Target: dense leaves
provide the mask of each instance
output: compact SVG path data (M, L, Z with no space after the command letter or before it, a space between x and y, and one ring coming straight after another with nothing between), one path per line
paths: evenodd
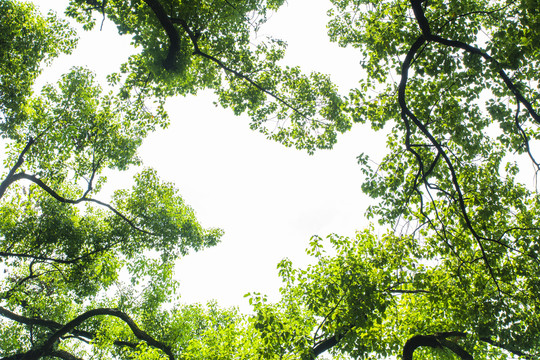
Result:
M8 1L1 4L3 37L8 52L2 53L2 135L6 140L6 168L0 188L0 253L3 271L1 279L0 310L3 320L0 353L3 357L25 358L82 356L89 351L108 356L118 352L173 356L169 347L135 324L150 318L175 297L176 282L172 279L175 261L190 251L216 245L222 234L222 230L202 228L191 208L185 203L172 184L162 182L152 169L143 169L134 178L132 189L117 189L110 197L101 191L107 180L103 172L119 176L111 170L127 170L130 166L141 165L136 151L149 132L168 123L159 101L152 112L146 106L152 99L103 92L91 70L75 67L55 84L46 84L39 95L32 96L31 87L44 61L72 49L75 42L72 30L54 16L43 18L31 6ZM89 350L80 345L94 341L98 346Z
M2 50L0 54L0 124L3 137L11 135L12 127L24 120L24 115L21 111L26 102L26 97L31 94L33 83L39 73L43 61L48 61L62 53L70 52L76 44L73 30L68 27L66 23L57 19L55 15L51 14L46 18L39 16L33 5L7 0L0 3L0 15L2 19L0 23L0 45Z
M336 141L336 134L350 129L351 121L348 113L343 111L344 102L327 76L319 73L303 74L298 67L279 67L279 61L283 58L286 45L283 41L270 38L264 40L256 39L253 35L266 20L268 14L283 4L283 0L260 1L184 1L170 0L108 1L100 2L73 0L67 11L69 15L84 23L88 28L94 26L98 16L106 16L116 24L120 33L132 36L132 42L141 52L133 55L117 74L111 75L111 81L116 84L122 83L124 94L136 91L160 97L174 95L194 94L201 89L213 89L219 95L219 103L223 106L232 108L236 114L248 113L252 120L251 127L286 145L313 151L318 148L330 148ZM89 9L95 9L93 16Z
M110 92L104 92L89 69L75 68L33 96L32 86L42 64L75 46L73 31L55 16L41 17L32 6L8 0L0 3L0 40L4 51L0 56L0 130L7 146L6 170L0 188L0 258L4 274L0 280L0 355L7 359L41 358L242 359L313 359L329 351L334 355L362 359L401 357L477 359L536 358L540 355L540 329L539 196L525 181L532 175L524 171L524 162L532 162L535 177L540 169L535 153L539 136L540 8L537 0L502 1L333 0L328 28L330 40L359 49L365 56L360 65L365 75L347 97L342 97L326 75L280 65L287 44L277 39L256 40L256 31L284 1L71 0L66 13L89 29L107 17L115 23L120 34L129 35L138 51L109 78ZM387 132L387 152L375 166L367 153L357 157L366 177L361 189L379 201L366 213L382 226L359 231L354 239L331 234L326 241L315 235L307 252L314 261L305 269L296 269L288 259L277 265L283 281L282 299L274 304L258 293L248 295L254 313L245 316L215 305L178 305L173 265L183 255L218 243L222 230L203 228L172 184L162 182L151 168L139 170L130 189L117 189L109 196L103 191L107 177L140 165L136 150L149 133L169 123L164 104L168 96L194 94L203 89L214 89L221 105L251 116L251 127L288 146L312 151L332 147L338 133L348 131L356 121Z

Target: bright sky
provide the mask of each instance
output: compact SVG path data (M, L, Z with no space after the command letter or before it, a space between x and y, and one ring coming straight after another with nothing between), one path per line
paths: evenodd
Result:
M305 265L307 260L304 251L312 234L325 236L331 232L354 237L354 232L367 224L363 214L369 201L360 191L361 174L355 158L362 152L373 154L381 151L384 141L383 137L374 135L368 128L358 126L340 138L335 150L316 153L313 157L294 149L288 149L249 129L247 118L234 116L231 111L213 106L214 96L210 93L201 93L195 97L170 99L167 109L171 118L171 127L148 137L140 152L146 166L155 168L163 179L174 182L187 203L193 207L204 226L224 228L226 234L218 246L186 257L180 261L176 270L183 302L205 302L215 298L221 306L238 306L245 311L249 310L244 294L255 291L268 294L275 300L280 283L275 266L286 256L298 265ZM282 38L289 43L287 63L301 66L308 72L313 70L329 73L344 93L360 79L359 52L352 50L344 50L328 42L326 34L326 10L331 6L326 0L290 0L288 4L273 17L260 33ZM120 39L113 24L105 22L103 29L81 34L79 48L73 56L61 58L45 71L43 79L51 83L72 66L83 65L97 72L102 79L124 61L130 51L128 39ZM66 2L55 0L34 1L45 11L51 7L62 13ZM124 178L108 177L114 188L125 187Z

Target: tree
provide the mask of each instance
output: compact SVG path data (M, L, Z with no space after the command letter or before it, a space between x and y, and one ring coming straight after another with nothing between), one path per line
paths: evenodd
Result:
M538 357L538 326L536 312L538 305L538 194L518 181L524 155L532 161L536 174L539 168L532 149L538 137L538 81L539 53L537 47L540 21L538 2L428 1L347 1L334 1L329 28L330 37L341 45L357 47L367 56L362 65L367 73L359 88L350 93L347 109L357 121L368 122L376 129L388 128L388 153L374 169L366 154L358 158L367 177L363 187L365 192L381 201L367 213L394 231L388 237L397 250L383 256L375 255L386 247L387 241L362 232L357 242L332 240L338 247L338 257L320 260L320 265L297 276L298 288L289 284L287 291L303 294L307 310L323 321L314 331L313 355L334 346L357 357L383 357L403 351L403 359L410 359L416 348L424 346L452 352L462 359L504 357L509 353L526 358ZM357 247L370 249L373 243L378 244L355 261L347 254ZM505 350L499 355L492 353L494 347ZM475 344L463 342L466 338L475 339ZM395 253L401 257L393 268Z
M215 245L221 236L221 229L204 229L172 184L161 182L153 170L145 169L135 176L132 190L116 190L109 203L96 198L106 179L102 173L107 169L123 170L140 163L135 151L149 131L166 124L163 112L150 113L143 105L145 99L104 94L89 70L77 67L61 78L56 86L46 85L39 96L31 96L31 87L43 60L71 49L74 43L73 31L64 23L51 16L44 20L31 5L8 1L2 3L2 26L10 38L7 49L12 49L11 57L4 56L1 79L4 85L0 104L3 112L2 135L7 140L8 170L0 186L1 237L0 254L4 269L0 311L2 318L0 349L3 358L24 359L46 357L79 358L81 343L96 343L95 351L106 353L110 344L115 345L111 353L146 353L156 352L173 357L170 346L136 324L160 312L160 306L171 300L176 286L171 274L175 261L191 249L196 250ZM21 71L27 65L28 72Z
M1 226L0 253L7 275L2 279L0 352L7 359L50 357L74 359L86 356L133 358L284 358L313 359L327 351L359 358L384 358L399 354L407 360L420 351L425 358L497 359L512 356L533 359L540 353L539 332L538 194L519 182L525 156L540 170L533 151L538 132L540 13L538 1L379 1L333 0L328 32L333 41L362 50L365 77L347 97L341 97L327 76L279 66L286 45L277 39L251 45L251 35L283 1L172 1L72 0L66 13L91 29L100 17L108 17L141 50L108 79L118 92L104 93L89 70L76 67L56 84L44 86L40 96L31 96L31 87L42 61L71 50L76 42L68 26L54 17L42 18L32 7L9 0L0 4L2 40L12 55L0 57L0 107L3 137L8 143L8 168L0 187ZM98 200L106 169L124 170L140 163L135 153L145 135L169 122L163 103L168 96L191 94L206 88L216 91L221 105L251 116L251 127L286 145L313 151L332 147L339 133L348 130L357 121L388 131L388 152L374 170L367 154L357 157L366 175L363 190L380 201L367 212L386 229L380 237L374 227L360 232L354 240L334 235L328 238L335 254L325 255L320 237L313 237L309 251L316 263L302 271L285 260L279 266L284 283L281 302L269 304L261 294L251 295L255 315L246 317L213 305L164 308L176 292L171 267L182 254L216 244L222 231L203 228L171 184L161 182L154 171L146 169L137 175L132 190L117 190L109 202ZM122 270L129 276L127 284L121 281Z
M430 356L441 356L440 349L464 359L505 357L508 353L525 358L538 357L538 326L536 312L538 305L538 194L518 181L524 155L532 161L536 174L539 168L532 149L538 136L538 83L539 53L537 48L540 20L538 2L470 1L346 1L334 1L329 26L330 37L341 45L359 48L367 56L362 64L367 74L359 88L350 92L347 109L356 121L369 122L374 129L388 128L388 152L375 169L366 154L358 158L367 177L362 190L381 201L367 212L393 231L380 240L369 233L361 233L356 241L331 238L337 248L338 256L320 259L317 267L288 278L288 292L300 293L311 317L323 319L315 330L311 355L318 355L320 350L336 347L356 357L383 357L401 352L409 360L417 347L435 348ZM357 259L350 259L356 248L361 249ZM389 246L396 248L389 253L380 253ZM285 263L283 272L292 272ZM498 356L495 348L504 349Z
M308 252L316 261L306 269L295 269L289 260L282 261L278 267L283 280L282 299L278 304L267 304L260 295L252 294L256 312L252 319L261 335L265 359L283 358L314 359L329 350L335 355L344 354L356 359L388 358L401 355L404 360L416 359L419 351L422 359L506 359L509 355L530 360L538 356L538 319L534 310L537 300L529 291L530 285L525 283L513 294L499 294L491 285L492 279L480 261L463 265L458 258L443 258L431 249L431 245L412 236L398 236L391 232L378 236L373 234L374 229L365 229L353 239L334 235L329 236L327 240L333 250L319 237L313 237Z

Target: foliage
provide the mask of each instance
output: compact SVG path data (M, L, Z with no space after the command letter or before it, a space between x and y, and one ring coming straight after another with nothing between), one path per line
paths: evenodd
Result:
M24 121L24 115L21 111L25 104L27 98L31 93L33 83L40 71L40 67L43 61L48 62L61 53L68 53L74 48L76 41L73 30L69 28L65 22L58 19L53 13L46 18L39 16L37 10L30 4L24 4L9 0L0 2L0 15L2 19L0 26L0 42L2 50L0 57L0 108L1 118L0 129L3 137L10 136L11 129L14 125Z
M540 324L534 312L538 305L536 279L514 279L514 293L499 293L481 262L463 263L451 254L443 256L433 251L428 243L410 236L397 236L391 232L376 237L371 229L365 229L353 239L330 234L326 245L320 237L313 237L308 253L316 261L306 269L296 269L289 260L282 261L278 267L284 283L282 290L283 297L279 304L271 305L257 304L256 328L263 328L277 339L289 335L288 328L304 327L303 331L295 331L293 338L280 344L292 344L302 340L302 345L288 349L287 356L291 358L308 359L316 357L329 349L336 355L345 354L358 359L387 358L402 353L406 360L406 344L422 333L432 340L431 345L423 344L435 349L421 352L424 359L450 359L452 352L464 359L507 359L509 354L520 355L526 358L535 358L538 353L538 333ZM284 318L287 325L278 325L279 321L267 322L261 315L276 308L291 309L302 316L290 316L288 310L282 310L275 316ZM280 358L275 351L263 357L267 359Z
M229 107L237 114L248 113L252 120L251 127L288 146L295 146L312 152L317 148L330 148L336 141L336 133L348 130L351 126L350 116L342 110L344 102L327 76L319 73L303 74L299 68L280 67L278 63L283 57L286 44L282 41L270 38L264 41L256 40L253 35L266 20L268 13L275 10L283 4L283 0L234 1L222 0L216 1L140 0L136 1L111 0L94 3L95 14L106 16L117 25L119 33L131 35L133 45L141 49L139 53L132 56L119 72L110 77L113 84L123 84L123 94L137 92L161 97L165 96L194 94L201 89L213 89L218 95L220 105ZM90 1L72 0L66 13L81 22L90 29L97 21L88 10Z
M463 0L457 1L331 0L329 39L362 51L365 78L344 98L325 74L303 74L300 68L279 66L287 44L277 39L255 42L254 33L284 1L71 0L66 13L89 29L107 16L139 51L108 78L113 90L105 94L89 69L74 68L54 85L44 85L40 95L32 95L32 86L42 64L75 47L74 31L53 15L43 18L31 6L8 0L0 3L0 40L4 51L0 56L0 130L7 145L6 172L0 185L0 258L4 272L0 287L0 354L7 359L51 357L61 358L220 359L313 359L330 350L334 356L383 359L401 354L405 360L420 352L423 358L504 359L510 356L531 359L540 355L538 307L540 289L538 208L540 200L536 191L522 184L524 158L531 160L536 175L540 168L533 151L539 136L540 8L537 0ZM162 182L151 168L136 175L131 189L117 189L108 202L98 200L107 181L105 173L141 165L136 149L150 132L169 123L164 104L168 96L194 94L203 89L214 89L221 105L251 116L251 126L279 142L311 152L333 146L338 133L348 131L354 122L369 123L374 129L387 131L387 152L376 167L367 155L357 157L366 177L362 190L380 201L367 212L387 230L365 229L353 239L331 235L327 245L315 236L308 251L314 263L306 269L297 269L286 259L278 267L284 282L281 301L271 304L260 294L250 295L254 313L246 317L212 304L179 306L173 272L175 261L189 252L217 244L222 230L203 228L172 184Z
M109 356L119 352L129 356L172 356L170 346L156 340L148 330L139 328L137 322L143 324L176 296L176 283L173 279L174 263L191 249L198 250L215 245L222 235L222 230L202 228L191 208L184 201L172 184L161 181L154 170L144 169L135 176L133 188L115 190L109 203L98 199L105 196L101 190L106 183L105 171L124 170L140 164L136 151L149 132L167 125L167 117L159 103L152 113L146 105L152 99L104 93L90 70L75 67L55 84L44 85L40 95L32 96L31 87L44 61L72 49L75 42L73 31L53 15L43 18L31 6L9 1L1 3L3 39L10 53L3 54L1 99L3 116L2 135L6 140L6 172L0 185L0 253L3 271L1 280L0 311L2 318L2 344L0 354L4 357L26 358L80 356L93 351ZM89 350L82 346L86 341L97 345Z

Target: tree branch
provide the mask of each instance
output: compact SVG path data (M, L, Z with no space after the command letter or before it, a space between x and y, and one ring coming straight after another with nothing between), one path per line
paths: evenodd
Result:
M51 351L54 344L59 338L68 333L88 319L96 316L105 315L117 317L128 325L135 336L139 339L144 341L149 345L157 348L163 351L168 356L170 360L174 360L174 356L170 347L156 340L138 327L134 321L125 313L117 309L103 308L99 308L85 312L69 322L50 336L36 352L39 356L43 356Z
M312 350L312 360L319 356L321 354L338 344L340 339L343 338L336 335L334 335L317 344Z
M48 355L55 357L66 360L84 360L66 351L61 349L58 349L53 351Z
M480 338L480 340L494 346L509 352L515 355L523 357L528 360L533 360L534 358L538 358L538 354L534 356L530 354L524 353L518 350L508 348L507 346L498 342L492 340L488 338Z
M116 242L104 248L96 249L92 251L75 258L67 260L65 259L60 259L43 256L22 253L2 252L0 250L0 256L7 257L14 257L30 259L37 260L44 262L49 262L63 264L72 264L78 261L103 251L106 251L119 242Z
M168 51L167 56L163 62L163 66L164 66L166 70L171 70L175 68L176 58L180 50L180 43L181 39L177 30L174 26L162 5L159 1L155 0L143 0L152 10L156 16L161 25L165 31L168 37L170 42Z
M95 338L95 334L75 328L88 319L97 316L105 315L117 317L123 321L128 325L135 336L140 340L144 341L149 345L157 348L163 351L168 356L170 360L174 360L174 356L170 347L156 340L139 328L133 320L126 314L120 310L107 308L101 308L90 310L80 315L65 325L53 321L26 317L16 314L0 306L0 315L22 324L42 326L50 329L55 332L38 348L31 350L25 353L13 355L5 359L38 359L43 356L55 356L53 346L59 339L68 333L91 340ZM124 341L115 341L114 344L118 346L128 346L134 349L138 344Z
M4 179L0 185L0 200L9 186L9 185L14 182L13 177L15 173L22 164L23 164L24 160L24 156L26 153L34 143L35 141L31 136L25 147L20 154L16 163L10 170L8 174L5 179Z
M449 337L464 337L467 335L462 332L444 332L442 333L438 333L431 335L416 335L410 338L405 344L403 350L403 360L413 360L413 354L416 349L420 347L443 348L448 348L463 360L473 360L472 356L460 346L446 339Z
M178 18L174 18L170 21L180 24L191 40L194 47L193 54L201 56L215 63L222 69L247 82L254 87L272 97L284 105L298 114L303 118L307 120L311 120L306 115L283 98L273 92L266 89L246 75L238 71L237 71L226 65L220 60L213 56L204 52L200 49L198 44L199 34L193 32L186 22L182 19Z
M29 180L37 185L59 202L64 203L76 205L82 202L90 202L95 203L107 208L127 223L134 229L142 233L149 235L156 236L156 234L138 227L135 223L110 205L101 201L94 199L86 197L87 192L80 198L76 200L68 199L62 196L52 189L40 179L33 175L27 174L23 172L22 173L18 173L12 176L12 182L23 179Z

